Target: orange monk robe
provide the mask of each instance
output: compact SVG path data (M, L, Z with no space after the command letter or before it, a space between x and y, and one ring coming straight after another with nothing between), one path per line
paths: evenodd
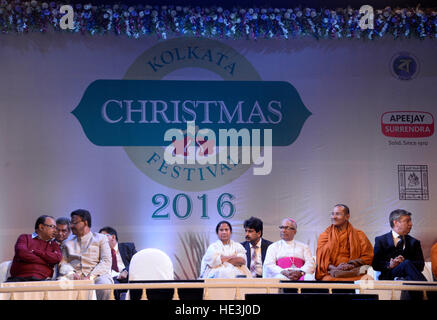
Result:
M437 242L432 246L431 251L431 259L432 271L435 279L437 279Z
M348 263L350 260L361 259L365 265L371 265L374 254L372 245L362 230L355 229L350 223L347 223L347 227L340 231L333 225L327 228L319 237L317 245L317 259L316 261L317 267L315 276L317 280L334 281L352 281L359 280L362 276L343 278L335 278L330 275L328 271L329 265L337 266L341 263Z

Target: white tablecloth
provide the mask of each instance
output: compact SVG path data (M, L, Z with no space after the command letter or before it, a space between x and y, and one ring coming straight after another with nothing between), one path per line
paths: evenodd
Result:
M205 300L234 300L237 292L235 288L208 288L208 294ZM269 279L257 278L253 279L239 278L235 278L231 279L204 279L206 283L224 283L231 282L235 284L266 283L278 283L281 281L278 279ZM263 293L267 293L267 288L240 288L240 299L244 299L246 294ZM276 288L271 288L269 293L278 293L280 289Z
M0 288L13 287L38 286L54 286L59 285L61 289L65 289L72 288L77 285L91 284L95 283L91 280L77 280L73 281L41 281L19 282L9 282L1 283ZM78 291L70 290L64 290L60 291L47 291L47 300L95 300L95 290L82 290ZM44 300L44 291L37 291L35 292L14 292L14 300ZM10 300L11 293L0 293L0 300Z

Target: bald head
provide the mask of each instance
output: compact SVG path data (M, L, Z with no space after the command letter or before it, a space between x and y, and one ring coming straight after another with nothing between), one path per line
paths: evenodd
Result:
M334 207L334 208L331 214L331 222L335 227L340 228L347 226L349 218L350 218L350 211L348 207L344 205L340 204L339 204Z

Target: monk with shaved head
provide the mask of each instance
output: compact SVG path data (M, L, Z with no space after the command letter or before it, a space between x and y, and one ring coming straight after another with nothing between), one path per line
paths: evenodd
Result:
M353 281L361 279L365 272L363 266L372 264L373 256L373 247L364 232L354 228L349 221L350 217L350 212L348 207L342 203L334 206L333 212L331 214L331 224L319 237L317 245L317 251L316 264L317 262L316 277L317 280L333 281Z

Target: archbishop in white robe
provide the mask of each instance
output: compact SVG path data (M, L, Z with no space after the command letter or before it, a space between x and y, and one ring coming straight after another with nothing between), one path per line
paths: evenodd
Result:
M275 242L268 247L263 267L263 278L275 278L289 280L285 275L281 274L282 271L287 269L304 271L306 276L301 280L314 280L315 262L309 246L296 240L288 241L282 240ZM278 261L284 261L288 262L284 269L284 263L278 263ZM279 266L278 264L282 265L283 267Z
M251 276L246 264L246 251L240 243L230 240L229 244L224 245L221 240L218 240L209 246L203 258L201 263L200 278L236 278L237 276L244 275L249 278ZM228 262L222 263L221 258L223 256L232 256L234 255L243 258L245 262L242 266L235 266Z

